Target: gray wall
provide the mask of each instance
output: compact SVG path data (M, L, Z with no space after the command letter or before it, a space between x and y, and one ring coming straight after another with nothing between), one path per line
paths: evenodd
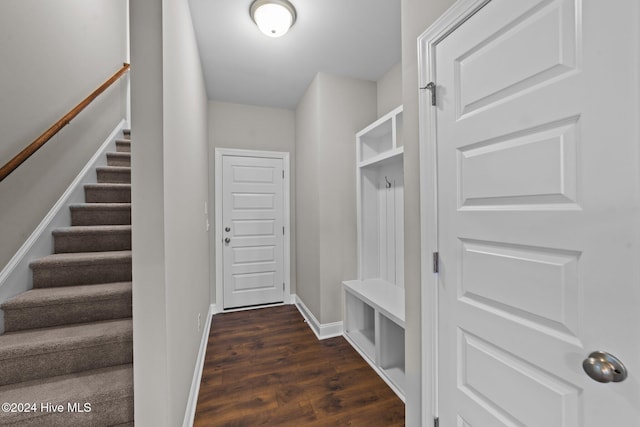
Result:
M298 155L296 198L297 202L298 295L321 323L325 324L342 320L341 281L355 278L357 273L356 242L355 133L376 119L376 82L353 79L321 72L315 78L296 110L296 151Z
M400 62L387 71L377 82L377 112L379 118L402 104L402 63Z
M131 2L132 112L132 172L134 367L135 406L136 426L174 426L182 424L200 342L203 332L197 321L199 314L204 324L209 304L209 247L204 204L208 197L207 132L207 102L203 78L187 0L165 0L161 2L136 0Z
M418 88L417 37L426 30L455 0L402 0L402 63L404 138L404 183L405 271L405 329L406 375L407 379L406 392L406 424L410 426L419 426L422 397L420 388L421 368L421 295L420 286L421 282L420 263L421 258L420 243L419 143L418 106Z
M248 149L253 150L290 152L290 176L295 177L296 154L295 149L295 111L286 109L263 107L214 101L209 101L208 107L209 141L209 168L210 172L209 187L211 237L213 237L215 217L214 203L215 199L214 166L214 148ZM290 209L291 227L290 233L291 261L291 292L296 293L296 268L295 189L295 180L292 178L290 191L291 199ZM210 242L211 260L211 299L215 304L215 242L213 238Z
M94 0L90 1L58 0L5 0L0 3L0 50L2 57L0 70L0 127L2 134L0 145L0 166L4 164L63 116L118 70L127 59L126 32L126 0ZM43 148L0 184L0 233L2 240L0 247L0 270L5 266L105 139L125 115L126 77L97 99Z
M320 87L319 76L317 74L299 102L296 111L296 134L295 138L297 159L295 180L296 184L296 210L297 214L295 218L297 234L296 246L297 250L297 295L314 315L319 319L321 308L320 285L320 254L319 213L318 165L317 158L320 146L319 133L320 125L319 118Z

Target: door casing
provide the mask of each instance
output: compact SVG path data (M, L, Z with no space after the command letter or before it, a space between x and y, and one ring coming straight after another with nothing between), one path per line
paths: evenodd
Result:
M213 237L215 242L215 263L216 267L215 280L215 293L216 297L215 312L228 312L246 310L246 308L223 310L223 300L224 296L223 285L223 252L222 199L223 195L222 162L224 156L232 156L262 158L275 158L283 160L284 174L284 224L285 228L283 277L285 285L284 296L284 304L292 304L291 287L291 253L290 244L291 240L290 211L290 156L288 152L263 151L238 149L215 148L215 171L214 175L215 183L215 228Z
M433 271L432 253L438 252L437 154L436 123L436 110L431 104L432 99L430 90L419 88L420 191L421 253L421 335L422 365L421 384L422 402L421 413L422 425L433 425L433 418L438 416L438 346L438 277ZM459 0L425 31L418 38L419 87L423 88L434 79L435 71L434 55L437 44L491 0Z

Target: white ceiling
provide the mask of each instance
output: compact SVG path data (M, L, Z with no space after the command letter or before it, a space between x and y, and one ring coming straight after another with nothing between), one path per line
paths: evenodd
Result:
M317 72L321 71L368 80L377 80L401 59L400 0L291 0L297 11L297 21L287 34L279 38L270 38L261 33L250 18L249 11L252 0L189 0L209 99L227 102L294 109Z

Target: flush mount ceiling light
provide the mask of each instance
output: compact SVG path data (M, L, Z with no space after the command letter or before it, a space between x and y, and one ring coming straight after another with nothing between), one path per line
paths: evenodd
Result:
M266 35L270 37L279 37L285 34L295 22L296 18L296 11L293 5L288 0L256 0L251 4L250 11L251 17L261 31Z

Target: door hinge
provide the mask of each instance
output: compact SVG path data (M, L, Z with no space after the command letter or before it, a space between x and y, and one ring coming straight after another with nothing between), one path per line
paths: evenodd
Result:
M283 281L283 293L285 290L285 284Z
M419 89L423 90L427 89L431 91L431 103L432 107L437 105L436 94L436 84L433 82L429 82L428 84L423 87Z
M282 232L283 230L283 235L285 235L285 228L283 225Z
M439 253L437 252L433 252L432 256L433 258L433 273L438 273L439 271Z
M282 170L282 177L284 180L285 176L285 172L286 171Z
M434 427L439 427L439 419L440 418L436 417L434 419Z

